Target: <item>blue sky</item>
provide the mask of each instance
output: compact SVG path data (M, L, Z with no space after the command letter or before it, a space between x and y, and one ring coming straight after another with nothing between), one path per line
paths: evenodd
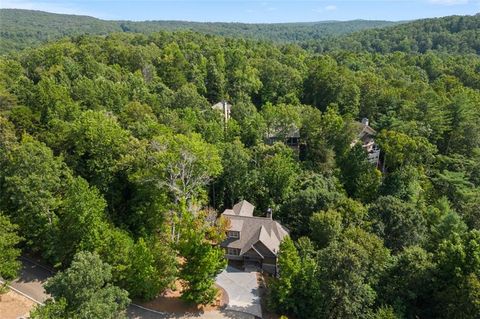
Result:
M430 17L436 17L457 14L474 14L480 11L480 0L372 0L368 1L354 0L288 0L208 0L132 0L76 0L72 1L52 0L0 0L0 8L16 8L40 10L61 13L88 15L104 19L149 20L223 21L228 22L293 22L335 20L370 19L387 20L406 20Z

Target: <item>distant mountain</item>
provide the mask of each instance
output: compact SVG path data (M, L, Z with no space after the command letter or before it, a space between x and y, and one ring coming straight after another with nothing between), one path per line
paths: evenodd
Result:
M436 51L460 54L471 53L480 54L480 13L472 16L451 16L439 18L417 20L412 22L386 28L366 30L355 32L345 36L335 38L321 43L313 41L309 41L310 47L314 47L318 52L339 49L359 52L364 51L386 53L398 51L412 53L424 53L428 51Z
M398 24L398 22L357 20L349 21L331 21L304 23L252 24L238 23L209 23L174 21L146 21L142 22L124 21L108 21L86 16L58 14L39 11L12 9L0 9L0 54L38 45L45 42L68 36L74 36L84 34L92 34L101 35L116 32L132 32L149 33L164 30L172 31L177 30L192 30L203 33L233 37L243 37L280 42L298 42L315 41L329 37L348 34L357 31L388 26Z

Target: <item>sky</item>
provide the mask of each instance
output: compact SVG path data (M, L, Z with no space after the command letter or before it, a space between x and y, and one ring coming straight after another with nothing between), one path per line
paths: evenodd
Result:
M371 0L367 1L357 0L220 0L94 0L75 0L71 1L59 0L0 0L0 8L14 8L38 10L51 12L94 16L101 19L118 20L179 20L209 22L235 22L258 23L297 22L335 20L349 20L358 19L399 21L442 16L457 14L463 15L467 14L471 15L480 12L480 0Z

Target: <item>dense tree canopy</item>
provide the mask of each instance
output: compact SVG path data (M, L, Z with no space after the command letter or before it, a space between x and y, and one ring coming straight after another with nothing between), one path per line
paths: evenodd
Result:
M289 229L291 237L281 244L279 278L269 282L269 306L277 312L300 318L474 318L479 311L480 131L480 57L456 54L410 50L337 50L320 55L293 45L211 36L190 32L148 34L118 33L105 36L78 36L0 58L0 209L8 219L5 244L15 258L18 235L24 238L23 249L38 254L54 267L69 273L90 258L106 274L102 282L123 296L125 288L131 298L152 299L179 278L186 301L209 303L215 298L214 277L226 265L216 244L223 239L226 224L214 223L217 213L244 198L253 203L259 216L271 208L274 217ZM60 275L50 287L60 298L38 312L46 315L71 313L76 302L96 311L119 311L109 291L100 290L95 300L84 298L73 302L68 292L61 292L68 276ZM363 148L356 143L360 119L368 117L381 153L378 167L371 163ZM210 107L223 99L233 105L230 119Z

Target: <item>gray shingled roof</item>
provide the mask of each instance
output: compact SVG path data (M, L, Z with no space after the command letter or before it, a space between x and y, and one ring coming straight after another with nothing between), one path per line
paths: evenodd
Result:
M272 254L277 255L281 241L288 235L288 230L276 221L270 218L253 216L254 205L245 200L236 204L233 209L228 209L221 215L230 220L230 230L239 231L240 233L240 238L227 238L220 246L225 247L236 248L241 250L240 255L241 255L251 249L257 242L261 242L269 249Z

